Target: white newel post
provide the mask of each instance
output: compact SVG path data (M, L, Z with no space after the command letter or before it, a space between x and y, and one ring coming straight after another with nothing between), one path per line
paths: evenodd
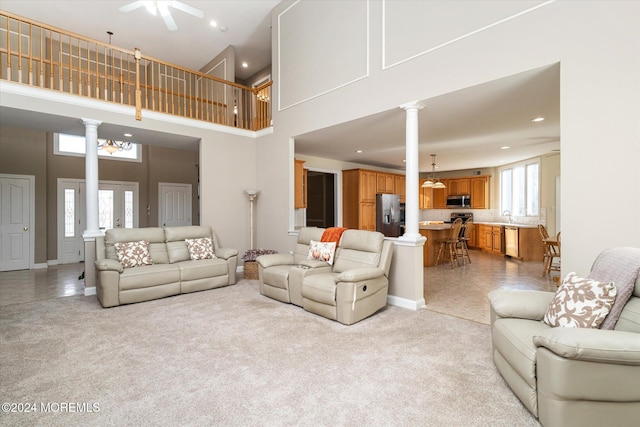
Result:
M86 146L85 163L85 177L86 189L85 193L86 201L86 229L83 234L85 250L85 295L90 295L95 294L96 275L94 263L95 261L95 238L103 235L99 228L98 213L98 187L99 183L98 168L98 156L97 152L98 138L97 128L102 122L97 120L87 119L82 119L85 129L85 142Z
M419 233L419 205L418 201L419 183L419 165L418 112L424 106L417 102L412 102L399 106L406 111L406 180L405 203L405 234L395 241L392 268L390 274L389 303L395 305L416 310L425 306L423 279L424 275L423 252L426 238Z

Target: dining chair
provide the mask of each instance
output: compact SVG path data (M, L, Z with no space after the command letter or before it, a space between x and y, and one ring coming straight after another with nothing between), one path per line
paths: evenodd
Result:
M560 261L560 231L554 238L550 238L547 230L545 226L540 223L538 226L541 237L542 243L544 245L543 260L544 267L543 270L543 275L549 274L551 270L558 271L560 270L559 266L554 266L554 261L557 257Z
M462 226L462 220L460 217L453 221L453 222L447 238L438 241L439 245L439 249L438 254L436 261L436 265L440 265L440 261L443 256L447 251L452 270L454 267L455 269L454 260L460 267L460 262L458 258L456 246L457 246L461 228Z

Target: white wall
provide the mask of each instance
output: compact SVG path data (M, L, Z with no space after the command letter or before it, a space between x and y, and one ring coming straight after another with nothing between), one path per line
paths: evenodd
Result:
M393 2L369 1L368 6L369 29L368 34L369 75L349 84L350 73L341 72L339 63L333 64L336 69L332 81L347 84L326 93L326 82L307 78L306 64L297 62L288 52L279 53L279 34L297 40L296 50L314 46L318 40L325 40L344 58L352 44L340 44L331 36L332 26L319 27L312 24L317 17L299 12L294 20L285 21L287 28L279 28L279 14L293 4L286 1L273 11L273 76L284 75L305 81L305 93L294 93L299 84L291 85L284 80L275 82L274 105L278 105L278 92L287 93L288 99L307 99L310 92L319 96L274 113L275 133L257 141L257 177L270 209L263 209L258 220L262 225L258 238L285 246L291 241L287 234L289 213L292 209L292 152L288 140L296 135L386 110L416 99L425 99L549 64L561 63L561 148L563 232L563 270L587 274L595 256L606 247L625 245L640 246L640 223L619 221L619 211L636 212L640 209L640 127L637 122L640 115L640 38L636 37L640 22L640 3L623 1L555 2L437 48L445 40L468 34L474 11L458 8L454 2L432 1L419 4L420 13L440 16L449 36L440 39L423 26L401 24L403 20L412 23L411 10L403 8L416 2L406 2L396 8ZM514 3L521 9L541 2L483 2L485 8L497 8L482 16L486 23L513 12ZM336 16L342 16L343 2L326 2L322 4ZM400 51L401 40L414 46L412 53L434 49L412 59L409 52ZM383 36L395 42L383 45ZM383 21L383 9L389 9ZM624 184L611 186L611 182Z

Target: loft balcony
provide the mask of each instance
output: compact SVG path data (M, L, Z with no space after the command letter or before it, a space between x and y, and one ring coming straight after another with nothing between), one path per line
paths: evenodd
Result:
M97 100L135 107L136 119L142 120L143 109L251 131L257 131L271 126L271 82L252 88L148 57L137 48L130 50L117 47L0 10L0 76L2 80Z

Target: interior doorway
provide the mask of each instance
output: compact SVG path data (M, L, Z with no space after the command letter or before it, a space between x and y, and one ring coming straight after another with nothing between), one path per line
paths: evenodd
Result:
M306 225L311 226L324 228L336 226L336 183L335 174L317 171L308 170L307 175L307 196Z

